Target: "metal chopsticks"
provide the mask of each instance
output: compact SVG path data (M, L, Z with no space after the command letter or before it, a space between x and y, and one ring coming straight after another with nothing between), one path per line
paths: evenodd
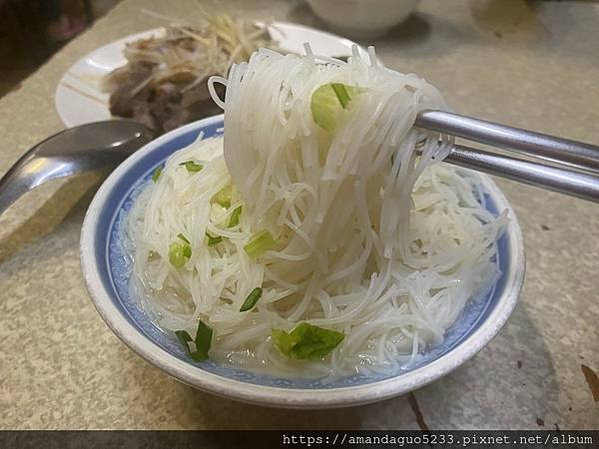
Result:
M416 127L444 133L536 158L538 162L493 153L456 144L445 161L450 163L581 198L599 203L599 146L556 137L446 112L438 111L423 111L418 116L415 123ZM545 164L541 161L551 161L553 165Z

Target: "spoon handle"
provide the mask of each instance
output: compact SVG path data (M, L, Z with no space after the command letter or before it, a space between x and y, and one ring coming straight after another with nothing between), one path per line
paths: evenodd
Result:
M102 170L117 165L138 149L153 139L154 133L137 122L125 120L112 120L87 124L65 130L39 143L27 151L8 171L0 180L0 215L22 195L50 180L69 176L88 171Z
M17 162L0 180L0 215L14 203L18 198L31 189L32 180L30 174L19 175L22 160L29 154L27 154Z

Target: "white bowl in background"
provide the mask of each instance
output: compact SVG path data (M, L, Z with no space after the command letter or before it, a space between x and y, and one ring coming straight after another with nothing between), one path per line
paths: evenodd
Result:
M373 38L385 34L389 29L403 21L413 12L420 0L307 0L314 13L335 31L353 38L364 39Z

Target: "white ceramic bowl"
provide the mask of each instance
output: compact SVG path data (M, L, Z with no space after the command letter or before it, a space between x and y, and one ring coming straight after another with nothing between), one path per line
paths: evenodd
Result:
M406 19L414 10L420 0L307 0L314 13L331 27L335 31L353 38L364 39L373 38L384 34L391 28Z
M174 152L190 144L201 131L207 138L222 132L223 120L221 115L193 123L166 134L142 148L114 170L98 191L89 208L84 221L81 238L81 256L82 270L89 293L98 311L107 324L124 343L152 364L185 383L205 391L249 403L290 408L328 408L357 405L382 400L411 391L435 380L455 369L483 348L505 323L517 301L524 277L524 256L521 232L513 210L495 184L486 175L482 178L486 192L486 207L494 213L507 209L511 220L498 245L498 262L503 274L489 295L470 304L454 326L448 330L442 343L427 350L416 364L397 372L378 376L349 376L329 384L322 384L319 380L285 379L255 373L211 361L195 363L186 356L175 337L158 330L139 307L137 298L131 296L128 285L131 268L123 254L123 225L126 212L132 205L134 192L150 180L153 171Z

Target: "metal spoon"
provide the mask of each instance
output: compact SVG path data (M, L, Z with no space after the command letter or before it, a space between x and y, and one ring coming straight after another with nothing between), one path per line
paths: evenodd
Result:
M133 121L125 120L111 120L93 123L70 128L50 137L28 150L9 170L0 181L0 215L22 195L50 180L73 175L81 172L101 170L117 165L138 149L154 138L154 133L145 126Z

